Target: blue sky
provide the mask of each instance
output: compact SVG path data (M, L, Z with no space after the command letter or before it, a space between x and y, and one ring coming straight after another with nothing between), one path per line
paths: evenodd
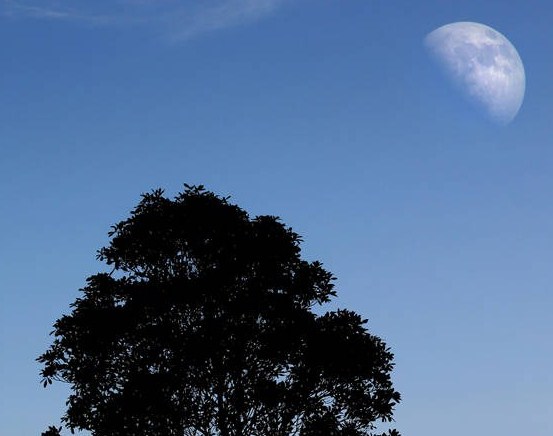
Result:
M252 214L275 214L305 237L304 256L320 260L338 277L336 306L354 309L369 319L370 330L384 338L396 354L395 382L404 399L396 412L397 427L406 435L444 436L481 434L550 436L553 432L552 369L553 198L553 105L553 7L545 0L448 1L321 0L100 1L38 0L0 0L0 194L2 199L0 265L0 319L2 392L0 406L0 434L22 436L37 434L60 417L67 392L63 386L42 389L35 358L47 348L52 322L67 310L87 276L101 269L94 252L106 243L109 226L126 217L141 193L160 186L175 194L184 183L201 184L222 195L227 195ZM423 38L438 26L457 21L477 21L499 30L515 45L526 67L526 97L518 116L506 127L497 126L481 116L450 86L424 51Z

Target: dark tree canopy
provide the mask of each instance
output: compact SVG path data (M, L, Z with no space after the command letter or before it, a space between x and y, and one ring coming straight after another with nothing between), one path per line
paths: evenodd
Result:
M110 245L100 250L98 257L113 268L110 274L102 273L90 276L70 312L54 323L54 342L38 360L43 366L41 373L45 386L56 380L68 382L72 390L62 422L69 430L88 430L95 436L160 436L375 435L377 422L391 422L393 410L401 397L393 388L390 376L393 366L391 352L379 338L368 333L365 320L350 310L338 310L317 316L311 308L329 301L335 294L332 275L318 263L300 259L300 237L273 216L250 218L246 212L202 187L188 187L173 199L167 199L159 189L144 196L129 218L112 227ZM50 427L44 435L59 435L57 427Z

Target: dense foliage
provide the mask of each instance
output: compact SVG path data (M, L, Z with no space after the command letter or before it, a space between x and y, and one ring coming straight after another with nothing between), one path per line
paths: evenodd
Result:
M202 187L188 187L173 199L166 198L160 189L144 196L129 218L112 227L110 245L100 250L98 256L114 270L89 277L81 295L72 305L72 312L55 321L53 345L38 359L43 365L42 374L45 387L54 380L66 381L72 387L62 424L71 430L87 430L98 436L156 435L160 436L317 435L373 435L378 421L391 421L393 409L401 397L393 388L390 377L393 355L380 339L366 332L366 321L350 310L340 310L318 315L311 308L329 301L335 294L332 275L318 263L300 259L300 237L273 216L250 218L246 212ZM54 426L42 435L60 434Z

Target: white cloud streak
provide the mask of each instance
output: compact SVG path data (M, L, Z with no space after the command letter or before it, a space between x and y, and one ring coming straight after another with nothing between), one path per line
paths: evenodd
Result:
M201 33L217 30L233 26L247 24L258 20L272 13L282 2L282 0L227 0L211 7L202 9L187 20L183 21L185 24L179 33L176 34L177 37L188 38Z
M287 0L93 0L0 0L0 11L3 18L20 19L30 19L78 22L86 25L127 27L136 26L152 27L172 41L190 39L202 34L228 28L252 23L272 14Z

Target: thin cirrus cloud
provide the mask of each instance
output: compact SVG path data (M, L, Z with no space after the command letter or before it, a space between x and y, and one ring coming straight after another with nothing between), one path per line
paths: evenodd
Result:
M34 19L79 22L86 25L130 27L137 26L146 26L154 28L165 37L172 40L186 40L202 34L254 22L268 16L278 9L286 0L127 0L1 0L2 16L16 19Z

